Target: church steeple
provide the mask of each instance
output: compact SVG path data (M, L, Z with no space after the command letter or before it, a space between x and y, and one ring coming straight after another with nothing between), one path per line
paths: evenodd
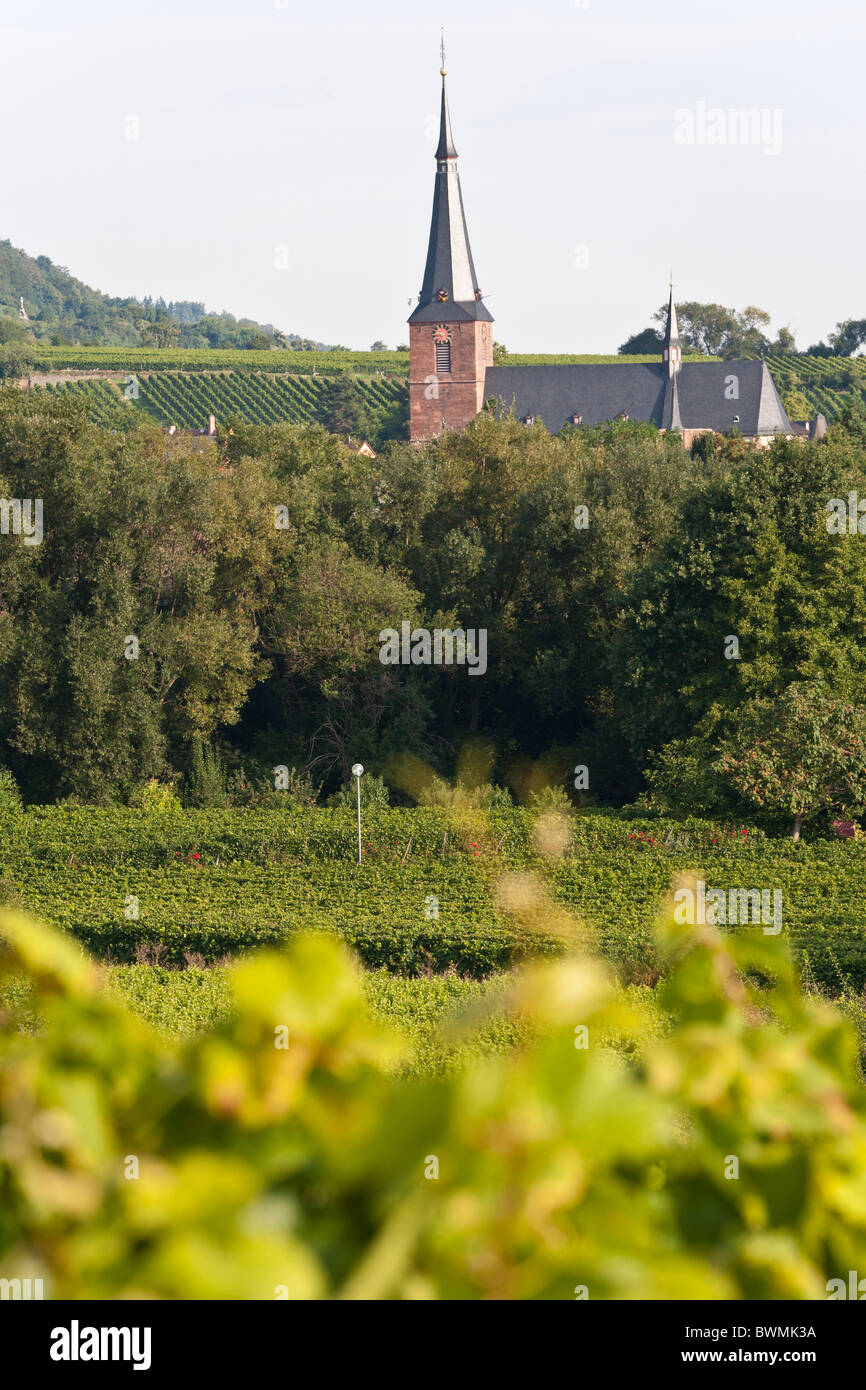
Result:
M666 383L662 412L661 429L669 431L684 431L680 410L678 386L678 375L682 360L682 351L674 300L673 283L671 278L669 301L665 331L663 341L663 362L667 368L668 379Z
M663 361L668 369L668 375L672 378L679 370L682 359L682 351L678 327L672 280L671 279L669 303L666 326L663 341Z
M447 93L443 42L441 75L442 81L439 143L435 154L436 175L431 226L424 277L418 304L409 319L409 323L475 321L492 322L492 316L483 303L470 247L457 164L457 153L453 139Z
M410 347L410 438L414 443L429 439L448 429L462 431L483 408L486 372L492 365L492 316L482 300L469 242L452 131L445 79L446 75L443 40L441 70L442 86L439 142L435 153L436 169L432 218L423 283L417 306L409 317Z

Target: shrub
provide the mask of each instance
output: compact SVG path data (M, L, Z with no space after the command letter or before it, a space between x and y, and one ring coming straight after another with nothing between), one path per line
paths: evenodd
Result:
M687 739L671 741L652 755L644 775L649 789L649 802L656 809L666 812L697 815L710 815L731 808L731 799L724 781L713 765L713 751L701 737L692 737Z
M190 769L189 773L187 799L189 805L196 807L222 807L228 805L225 764L218 750L205 742L197 735L192 739Z
M12 773L6 769L0 767L0 814L20 812L23 808L19 789Z
M160 783L156 778L151 778L133 793L131 800L133 806L137 807L150 812L164 812L179 811L182 806L173 783Z
M388 787L384 780L375 774L365 773L361 778L361 808L386 808L390 806L390 799ZM356 807L357 803L356 780L353 776L350 782L328 797L327 805L331 807Z

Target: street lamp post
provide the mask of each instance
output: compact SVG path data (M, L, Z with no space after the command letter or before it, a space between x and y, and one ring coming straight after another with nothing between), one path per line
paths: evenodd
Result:
M360 783L364 770L363 764L357 763L353 765L351 770L356 779L357 795L357 812L358 834L358 864L360 865L362 861L361 817Z

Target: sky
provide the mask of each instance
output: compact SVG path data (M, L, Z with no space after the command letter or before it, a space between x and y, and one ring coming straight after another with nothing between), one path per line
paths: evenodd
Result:
M513 352L610 352L649 323L674 273L677 298L764 308L806 348L847 318L866 316L862 242L864 204L862 71L866 14L861 0L671 0L650 6L645 0L438 0L327 0L138 0L132 6L97 0L0 0L0 239L51 259L104 293L194 300L321 341L357 348L407 342L406 320L421 286L432 199L439 90L439 37L444 25L452 122L475 266L499 339Z

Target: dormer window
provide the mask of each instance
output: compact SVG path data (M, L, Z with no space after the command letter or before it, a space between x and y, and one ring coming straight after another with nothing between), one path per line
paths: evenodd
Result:
M535 423L535 418L532 414L528 414L523 417L523 422L525 426L531 426Z
M626 422L630 419L626 412L621 412L618 417L619 420Z
M574 426L579 426L582 422L582 414L579 412L574 412L570 417L570 423Z

